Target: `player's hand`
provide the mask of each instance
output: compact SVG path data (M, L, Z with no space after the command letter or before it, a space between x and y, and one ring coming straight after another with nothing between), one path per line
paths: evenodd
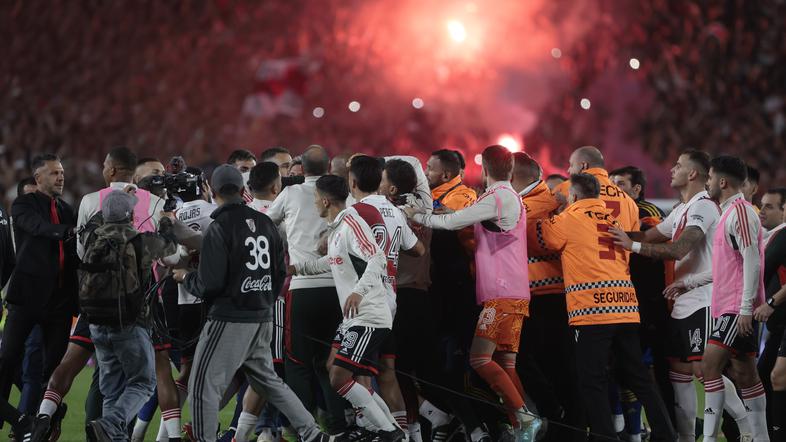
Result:
M134 196L136 195L136 191L137 189L135 185L129 184L122 190L124 192L130 194Z
M188 270L184 269L174 269L172 273L173 279L178 283L182 283L189 272Z
M401 208L409 219L413 218L415 214L424 212L414 207L409 206L405 206Z
M345 318L350 319L354 317L358 314L358 307L362 300L362 296L356 293L351 293L347 299L344 306L343 310Z
M553 194L553 195L558 204L558 209L557 207L556 213L561 213L568 205L568 201L566 196L561 193L557 192Z
M663 293L665 298L668 299L673 300L688 291L687 287L683 281L676 281L667 287L666 287Z
M754 312L754 319L760 322L766 322L775 310L769 305L765 303L759 306Z
M287 276L292 276L297 274L296 267L290 264L291 265L287 265L286 272Z
M168 218L172 220L173 221L175 221L175 217L174 212L170 212L160 211L160 217L163 218Z
M445 206L441 206L435 209L434 209L432 213L436 215L442 215L454 213L454 210L451 209Z
M740 336L750 336L753 332L753 319L752 315L741 315L738 317L738 321L737 325Z
M615 245L623 247L626 250L631 251L633 242L629 237L624 231L616 227L610 227L608 231L610 233L614 240Z

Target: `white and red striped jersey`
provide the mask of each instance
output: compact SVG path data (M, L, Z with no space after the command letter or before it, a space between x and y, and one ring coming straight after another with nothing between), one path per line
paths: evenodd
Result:
M344 318L343 322L348 326L365 326L379 328L391 328L393 316L387 300L393 297L391 285L384 283L383 278L387 273L387 258L375 241L374 235L368 225L353 207L348 207L339 214L330 226L331 232L328 239L327 255L316 260L294 263L297 273L304 275L322 274L330 271L333 277L338 295L340 305L342 310L352 292L361 295L363 299L359 305L357 315L351 318Z

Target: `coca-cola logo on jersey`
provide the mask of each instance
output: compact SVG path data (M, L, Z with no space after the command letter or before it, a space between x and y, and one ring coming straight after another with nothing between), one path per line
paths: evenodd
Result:
M246 277L243 282L241 286L241 293L257 292L264 291L272 291L272 285L270 275L266 275L258 279L254 279L250 277Z

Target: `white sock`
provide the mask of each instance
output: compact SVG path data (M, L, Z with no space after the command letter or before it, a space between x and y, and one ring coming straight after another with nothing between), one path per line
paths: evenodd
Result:
M725 391L724 398L724 408L735 420L739 428L741 434L752 434L752 430L747 410L740 397L738 396L736 388L732 381L724 375L723 378Z
M716 441L718 431L724 406L724 383L722 378L711 380L705 380L705 399L704 422L704 427L703 431L704 437L704 441Z
M385 401L381 397L381 396L374 391L370 390L371 397L383 412L390 423L397 427L398 427L397 420L392 414L388 406Z
M484 437L488 436L488 433L484 431L481 427L476 427L470 434L470 438L471 442L476 442L483 438Z
M392 431L397 428L388 418L383 410L377 403L368 389L352 380L351 380L338 390L339 395L346 399L356 408L360 408L364 416L370 423L384 431Z
M62 401L62 397L56 392L54 390L48 389L44 394L43 400L40 405L38 415L46 415L51 417L56 412L59 405Z
M450 422L450 416L446 413L436 407L428 401L424 401L419 408L419 414L430 421L433 429L447 424Z
M355 419L358 426L371 432L378 432L379 428L372 424L364 415L361 409L356 409Z
M407 411L397 411L395 412L391 412L392 417L398 426L407 434L409 426L407 418Z
M692 375L670 371L669 376L674 392L675 400L675 423L680 442L695 442L695 421L697 414L697 397L696 390L692 382Z
M167 442L168 440L168 435L164 419L161 417L158 432L155 440L158 442Z
M239 442L247 442L249 438L248 439L248 434L255 426L259 417L245 411L242 411L238 419L238 423L235 435L235 439Z
M623 431L625 427L624 415L622 414L613 414L613 421L614 429L616 433L619 433Z
M132 442L140 441L144 441L145 434L150 423L149 421L145 421L137 417L132 433L131 438Z
M409 425L409 430L410 440L413 442L423 442L422 436L421 425L417 421Z
M748 415L751 428L751 432L755 441L769 441L768 429L766 419L766 398L763 386L760 382L749 388L740 390L746 406L749 411Z
M181 434L181 410L178 408L162 411L162 420L166 433L167 438L179 438Z

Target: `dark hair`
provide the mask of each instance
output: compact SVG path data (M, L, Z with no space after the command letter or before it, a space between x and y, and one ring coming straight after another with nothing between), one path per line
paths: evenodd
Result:
M279 172L279 168L275 163L263 161L253 167L250 171L249 179L247 185L252 192L261 192L267 190L280 175Z
M484 149L482 153L482 163L487 172L488 176L499 181L510 180L513 167L513 154L506 148L499 145L491 145Z
M458 157L460 169L463 170L466 168L466 164L465 159L462 153L458 150L450 150Z
M326 150L320 146L316 145L310 145L301 156L302 165L304 174L314 176L319 176L327 174L329 167L330 159ZM315 151L319 152L319 155L311 153Z
M760 179L760 175L759 170L749 165L747 165L746 168L748 181L758 184Z
M289 150L283 147L277 146L276 147L272 147L265 150L261 153L259 157L259 161L262 162L267 161L273 157L278 154L290 154Z
M156 158L152 157L144 157L137 160L137 166L147 163L152 162L159 162L160 164L160 160Z
M513 155L513 173L518 176L536 179L539 177L541 172L539 164L529 155L523 152L515 152Z
M350 165L349 172L355 180L359 189L363 192L374 192L378 190L381 180L384 163L384 159L376 158L364 155L354 157Z
M335 202L345 202L349 194L347 182L344 178L334 175L322 175L316 182L316 190L322 195Z
M574 192L578 194L579 199L594 198L598 198L600 194L600 185L597 179L592 175L584 173L580 173L578 174L574 174L570 176L571 185L574 189Z
M57 155L51 154L41 154L34 157L31 162L31 169L33 173L39 168L44 166L46 162L55 161L60 161L60 159Z
M777 187L775 188L769 189L764 193L767 194L775 194L780 195L781 199L780 205L782 210L786 205L786 188L782 187Z
M437 157L443 167L449 174L452 178L460 174L462 162L462 158L456 151L445 149L441 149L431 153L431 156Z
M256 158L253 153L248 150L244 149L237 149L232 151L229 156L227 160L227 164L233 165L239 161L247 161L252 160L256 161Z
M397 194L401 195L402 194L413 193L417 185L417 175L413 166L405 161L398 159L393 159L386 162L384 168L388 179L397 189Z
M689 160L695 164L700 168L699 172L702 176L707 177L711 166L711 159L708 153L699 150L693 149L688 149L680 154L687 156Z
M626 175L630 177L631 183L633 185L638 185L642 188L639 194L639 199L644 199L646 183L646 179L645 175L643 171L637 167L633 166L626 166L614 170L609 173L609 176L624 176Z
M567 181L569 179L565 176L560 174L551 174L546 177L546 180L559 179L563 181Z
M108 155L111 160L113 165L116 169L120 169L133 172L135 170L138 163L136 154L130 149L124 146L120 146L114 148L109 151Z
M17 185L17 196L21 196L22 195L24 191L24 187L28 185L38 185L33 177L26 177L19 181Z
M726 155L721 155L712 159L710 164L713 171L737 182L738 185L743 183L747 177L747 168L743 161L739 158Z

